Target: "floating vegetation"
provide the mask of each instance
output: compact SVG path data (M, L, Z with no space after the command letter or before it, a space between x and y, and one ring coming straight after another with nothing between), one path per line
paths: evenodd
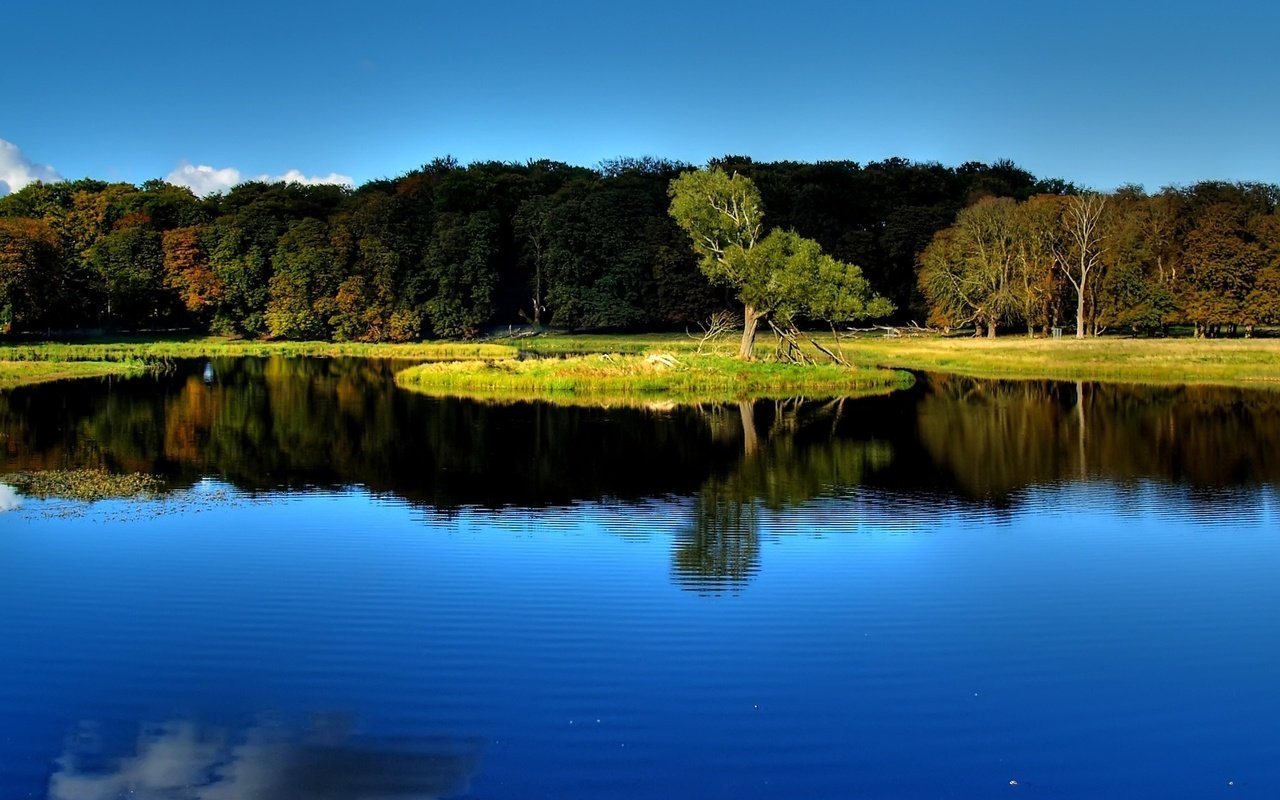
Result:
M50 498L89 501L112 499L153 499L160 496L164 488L163 482L154 476L138 473L112 473L102 469L75 469L20 472L0 475L0 482L12 487L25 496L46 499Z

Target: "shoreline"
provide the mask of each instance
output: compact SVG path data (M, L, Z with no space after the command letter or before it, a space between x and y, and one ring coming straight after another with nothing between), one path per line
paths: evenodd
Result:
M686 334L578 335L551 333L512 340L399 344L248 341L207 338L134 342L0 344L0 389L75 378L136 375L173 359L251 356L384 358L420 362L397 378L398 385L432 394L485 397L495 401L530 399L546 395L613 398L616 402L711 397L721 399L846 390L891 389L906 383L884 371L924 371L991 379L1081 381L1162 385L1220 385L1269 391L1280 388L1280 339L1030 339L1011 335L993 340L962 337L813 336L826 347L843 354L853 368L829 364L799 365L768 361L771 348L764 342L756 349L761 359L747 364L728 357L734 345L724 338L698 351L698 343ZM647 357L671 358L674 365L641 365ZM422 366L443 362L448 365L424 370ZM543 357L522 362L522 354Z

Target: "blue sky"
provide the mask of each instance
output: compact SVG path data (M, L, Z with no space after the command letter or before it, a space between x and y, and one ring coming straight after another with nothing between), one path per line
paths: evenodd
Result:
M698 163L729 152L764 159L849 159L863 162L894 156L951 163L1008 158L1042 176L1058 176L1103 190L1134 181L1150 188L1211 178L1280 182L1280 10L1268 3L933 2L686 2L521 4L493 2L289 2L226 0L9 3L1 10L8 62L0 83L0 141L0 180L47 176L32 165L48 165L59 175L139 182L189 166L227 170L207 180L289 175L360 181L398 175L445 153L463 160L550 158L586 165L617 155L657 155Z

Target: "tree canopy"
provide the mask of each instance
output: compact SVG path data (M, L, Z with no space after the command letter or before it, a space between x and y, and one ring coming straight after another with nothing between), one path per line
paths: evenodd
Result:
M703 273L711 282L734 290L743 308L744 322L738 357L751 360L759 322L775 318L790 326L800 316L832 322L889 316L894 307L885 299L872 293L859 268L826 255L818 242L802 237L793 230L775 229L762 238L764 211L759 192L750 179L715 168L685 172L671 182L671 216L689 236Z

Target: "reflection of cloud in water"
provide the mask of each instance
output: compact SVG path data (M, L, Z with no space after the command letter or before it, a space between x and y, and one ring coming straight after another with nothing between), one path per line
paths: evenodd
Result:
M301 737L275 726L259 726L243 732L204 727L188 720L144 728L131 754L109 755L93 728L86 728L57 760L57 771L50 777L49 800L115 800L126 797L138 800L421 800L464 794L479 758L479 741L458 739L399 741L358 740L337 729L316 729Z
M22 496L12 487L5 484L0 484L0 512L15 510L21 506L22 502Z

